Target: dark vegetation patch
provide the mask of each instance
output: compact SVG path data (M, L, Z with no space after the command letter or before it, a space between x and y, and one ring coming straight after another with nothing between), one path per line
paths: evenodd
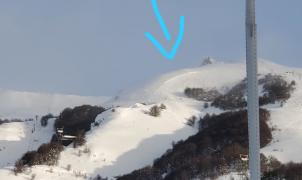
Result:
M64 149L63 145L56 143L50 143L46 144L43 144L39 147L37 151L30 151L25 153L15 164L14 172L17 174L23 172L26 167L30 167L36 165L55 165L57 162L58 161L60 152Z
M95 118L101 113L105 111L105 108L97 106L83 105L84 106L79 106L72 109L73 108L66 108L59 116L56 120L55 123L55 128L64 128L64 132L65 132L69 134L74 135L78 132L76 131L82 130L89 131L91 128L91 124L95 122Z
M40 122L42 127L46 127L48 124L48 120L56 117L50 113L41 117Z
M95 180L108 180L108 178L103 178L102 176L98 175L94 178L92 179Z
M221 95L214 99L211 105L215 107L220 108L224 110L229 110L243 108L247 106L247 101L246 103L245 97L246 83L247 82L243 81L236 85L224 95Z
M261 106L278 102L282 104L287 101L290 97L295 87L295 81L287 82L282 76L278 75L267 74L263 78L259 79L259 87L261 86L263 87L262 91L263 95L259 97L259 104ZM226 110L241 109L247 107L247 102L245 97L246 91L246 80L243 80L238 84L231 89L230 91L225 94L218 97L212 102L212 106Z
M282 179L291 180L301 180L302 178L302 163L294 163L292 162L287 164L281 165L277 168L267 172L265 172L262 178L262 180L284 180Z
M264 78L259 80L259 84L262 85L263 85L263 90L264 94L259 100L260 105L270 104L272 103L279 102L283 103L287 101L291 96L291 94L293 91L295 87L296 83L295 81L292 81L289 83L282 78L282 76L269 74L264 77Z
M226 112L218 115L213 115L211 116L207 114L203 119L199 121L200 123L199 127L200 131L205 133L214 142L218 142L218 144L213 144L214 148L215 147L221 146L222 140L226 143L237 143L246 148L248 147L248 127L247 110L241 110L237 111ZM260 117L261 147L266 146L272 139L272 135L269 127L267 123L270 117L270 112L264 109L260 109L259 113Z
M243 80L229 90L226 94L220 94L217 90L213 90L207 91L202 88L186 88L184 93L187 97L195 99L201 101L211 102L211 106L223 109L224 110L228 110L241 109L247 107L247 102L245 97L246 93L246 79ZM295 81L288 83L282 76L278 75L267 74L263 78L259 79L259 85L263 87L263 96L259 97L259 104L264 105L279 102L283 103L290 98L292 92L293 92L295 85Z
M91 124L95 123L95 120L98 115L106 110L105 108L98 106L82 105L84 106L79 106L72 109L73 108L66 108L59 116L55 121L55 125L54 125L56 129L63 129L64 135L75 136L76 136L75 148L76 147L83 143L78 143L79 141L83 142L84 141L85 133L91 129ZM73 140L66 140L62 142L65 146L72 144ZM54 135L52 139L52 142L57 142L61 138L57 136L59 135Z
M241 161L240 156L248 154L248 133L247 114L246 109L234 112L228 112L218 115L210 116L208 115L201 120L202 124L201 131L195 135L190 137L186 140L174 144L173 149L169 149L163 156L156 160L154 162L153 166L147 167L133 172L127 175L122 176L117 179L121 180L184 180L196 178L204 179L205 178L214 178L220 175L228 173L232 171L236 171L241 167L243 173L246 169L242 167L247 167L245 162ZM271 141L272 137L270 129L267 123L270 116L269 112L263 109L260 109L261 148L265 146ZM266 159L262 154L262 166L266 165Z
M202 88L186 88L184 92L187 97L195 99L200 101L204 101L208 102L212 101L217 98L217 97L221 95L218 91L214 89L210 90L206 90Z
M6 123L20 122L24 122L25 121L20 119L0 119L0 125ZM24 120L27 121L31 121L29 119L28 120Z

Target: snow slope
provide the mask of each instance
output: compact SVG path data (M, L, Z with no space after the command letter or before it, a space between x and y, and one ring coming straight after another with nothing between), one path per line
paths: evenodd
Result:
M241 62L229 64L217 62L202 67L177 71L162 76L134 91L121 94L113 100L105 104L108 106L114 106L115 111L107 111L97 117L97 121L100 122L100 126L92 128L86 137L87 142L85 146L80 148L75 149L68 147L62 152L58 165L54 167L38 166L34 167L27 173L15 176L8 170L10 167L3 167L0 171L0 178L19 179L29 178L32 174L36 174L36 179L73 179L94 177L98 174L112 178L115 176L127 173L144 166L152 164L154 159L161 156L167 149L171 148L172 143L186 138L191 135L197 132L197 129L186 125L187 119L193 115L202 116L207 113L219 113L223 111L213 108L203 109L203 103L184 97L183 92L186 87L190 87L215 88L221 92L225 92L240 81L245 78L245 63ZM302 70L284 67L267 61L261 61L259 64L259 74L265 74L270 73L279 74L290 80L295 80L297 84L297 89L294 93L292 98L281 108L278 104L265 107L271 111L271 127L275 126L281 130L273 132L274 141L268 146L261 151L267 155L273 155L284 162L293 161L302 161L302 156L299 156L302 146L302 117L300 117L302 94ZM161 117L153 117L145 113L154 105L160 105L161 103L165 104L168 109L162 111ZM22 137L25 133L21 131L18 136ZM70 163L71 169L67 168Z
M271 106L269 109L271 113L271 126L278 130L273 131L273 136L274 140L270 145L262 149L262 152L267 155L272 155L282 162L286 163L291 161L296 162L302 162L301 150L302 148L302 82L301 80L302 76L302 72L300 69L299 72L290 72L285 74L286 78L290 80L294 80L297 82L296 89L292 95L292 96L282 108L279 106Z
M50 141L51 137L53 133L53 124L54 120L50 120L49 125L45 128L41 127L39 122L32 121L22 122L7 123L0 125L0 150L1 148L0 155L0 167L10 166L14 165L14 162L18 159L27 151L35 150L42 144ZM34 133L32 131L35 129Z

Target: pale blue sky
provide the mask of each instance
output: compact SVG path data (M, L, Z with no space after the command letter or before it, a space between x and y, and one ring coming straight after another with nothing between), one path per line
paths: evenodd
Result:
M186 20L184 40L174 61L168 63L144 36L144 32L149 31L167 47L172 45L163 40L165 39L156 20L152 10L150 0L2 0L0 4L0 88L5 89L24 90L28 91L68 93L84 95L113 95L122 89L139 84L165 72L182 68L198 66L204 57L209 56L223 60L239 60L245 58L244 21L244 0L159 0L158 4L163 16L172 35L177 35L179 16L184 15ZM301 48L302 36L302 0L257 0L257 13L259 41L259 56L283 64L291 66L302 67L302 52Z

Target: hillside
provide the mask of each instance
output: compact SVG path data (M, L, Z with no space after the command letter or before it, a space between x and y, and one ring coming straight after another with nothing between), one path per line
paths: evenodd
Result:
M35 120L36 116L40 117L49 113L57 115L66 107L73 107L78 105L87 104L97 105L103 103L109 99L109 97L86 97L73 95L51 94L40 93L22 92L6 90L0 90L0 142L0 169L9 166L13 166L16 160L27 151L37 149L41 144L49 141L53 133L53 126L54 120L49 120L49 125L45 128L41 127L40 122ZM10 122L1 124L2 121L6 121ZM9 121L18 121L16 122L11 122Z
M66 179L93 178L98 176L113 178L153 164L154 159L161 157L176 142L184 140L198 132L197 122L193 127L188 125L188 120L193 116L202 117L208 114L219 114L226 111L215 107L204 108L205 102L186 97L183 91L188 87L193 88L214 89L223 94L227 93L234 86L242 81L245 77L245 66L243 62L229 64L218 62L197 68L181 70L164 75L131 92L123 93L112 100L102 103L101 99L90 99L90 104L102 105L113 108L99 115L96 119L99 125L93 127L86 135L86 143L83 147L74 148L70 146L66 147L60 155L58 165L52 167L44 166L35 166L25 172L16 176L11 172L12 166L19 157L29 149L24 147L29 144L35 150L39 143L47 142L51 137L52 126L51 122L46 128L37 126L37 134L28 133L33 125L25 125L28 123L16 123L0 125L3 130L0 138L1 145L12 144L13 150L10 155L15 158L6 158L7 151L0 151L0 159L7 159L8 162L0 164L0 179L20 179L31 178L34 173L36 179ZM259 73L261 77L271 73L282 76L287 82L296 81L296 86L290 98L283 105L279 103L269 104L264 106L270 113L269 126L278 130L272 131L273 140L260 151L267 156L272 155L284 163L291 161L302 162L302 156L299 156L302 145L302 126L300 122L300 117L302 94L302 70L285 67L262 60L259 64ZM84 103L89 103L89 101L73 101L71 97L64 102L60 97L55 101L50 98L46 101L38 100L31 104L26 102L36 96L24 96L24 102L19 104L14 95L8 96L2 93L3 99L10 97L6 103L1 103L0 107L4 109L5 117L14 117L15 113L19 116L31 117L36 114L47 114L50 110L45 110L45 107L54 107L52 111L57 114L71 104L65 104L60 102L79 104ZM154 105L161 106L161 103L165 106L158 117L150 116L149 111ZM37 106L37 110L33 109L27 115L27 108ZM57 102L60 106L49 106L50 102ZM21 148L14 148L16 144L23 144ZM18 104L18 106L6 106L6 104ZM36 143L32 143L29 139L37 139ZM9 134L15 134L12 138ZM19 108L23 110L14 111ZM39 109L42 105L43 110Z

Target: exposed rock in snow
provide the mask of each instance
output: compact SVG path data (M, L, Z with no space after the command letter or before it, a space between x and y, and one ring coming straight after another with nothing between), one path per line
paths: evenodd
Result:
M214 64L216 61L216 60L210 57L208 57L204 59L201 65L201 66L205 66L210 64Z

